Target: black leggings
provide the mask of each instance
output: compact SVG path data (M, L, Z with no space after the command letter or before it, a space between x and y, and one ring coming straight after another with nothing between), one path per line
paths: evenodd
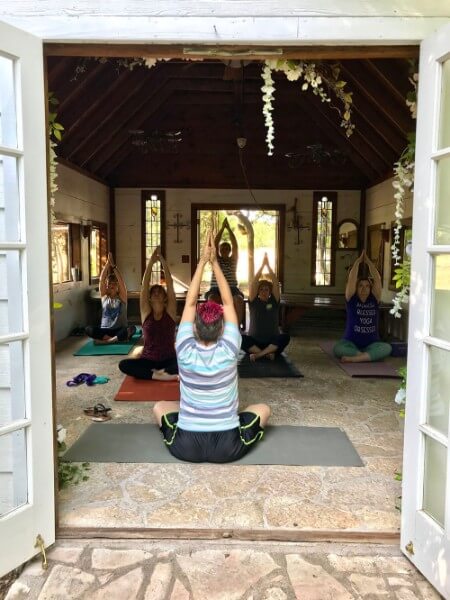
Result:
M86 335L96 340L103 340L105 335L109 337L117 336L119 342L127 341L129 334L127 327L111 328L104 328L96 326L87 326L85 330Z
M170 374L177 374L178 370L177 359L174 357L161 361L155 361L143 358L127 359L121 360L119 364L119 369L127 375L140 379L152 380L152 369L163 369Z
M242 340L241 349L248 353L249 353L252 346L257 346L262 350L271 344L277 346L277 351L276 349L275 354L281 354L285 348L289 344L290 338L289 334L281 333L274 336L267 342L263 343L252 337L248 335L243 335Z

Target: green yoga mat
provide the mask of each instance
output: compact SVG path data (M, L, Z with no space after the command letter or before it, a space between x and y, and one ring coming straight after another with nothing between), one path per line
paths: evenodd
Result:
M127 355L131 349L139 340L142 334L141 328L137 328L137 330L129 342L122 342L113 344L95 345L91 339L72 355L76 356L84 356L107 355Z
M302 373L296 367L284 353L276 356L274 360L263 358L254 362L250 361L248 354L241 354L238 361L238 373L240 378L262 378L273 377L278 378L303 377Z
M344 431L338 428L291 426L268 426L266 430L263 439L242 458L230 464L294 465L303 466L364 466L358 454ZM63 461L74 462L158 463L171 463L180 462L170 454L163 441L163 437L155 424L120 424L104 423L91 425L69 449L62 458Z

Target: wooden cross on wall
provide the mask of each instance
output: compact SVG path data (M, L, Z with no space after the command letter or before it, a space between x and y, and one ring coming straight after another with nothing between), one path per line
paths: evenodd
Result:
M175 216L175 220L173 223L169 223L168 222L167 227L171 227L176 228L176 238L174 243L181 243L182 241L179 237L179 235L180 229L185 228L189 229L190 228L190 224L181 222L181 217L182 217L181 213L175 213L174 218Z

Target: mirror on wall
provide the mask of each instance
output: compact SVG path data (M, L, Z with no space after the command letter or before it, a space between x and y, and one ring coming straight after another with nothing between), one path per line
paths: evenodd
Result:
M358 239L359 227L357 222L349 219L343 221L338 225L338 229L337 244L338 249L344 249L349 250L358 249Z

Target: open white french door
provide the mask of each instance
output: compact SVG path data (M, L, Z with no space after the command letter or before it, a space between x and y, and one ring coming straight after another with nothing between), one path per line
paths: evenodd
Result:
M406 555L445 598L450 598L450 436L449 416L450 394L450 24L422 43L420 55L415 184L413 220L412 283L411 289L409 335L404 467L403 477L401 546Z
M42 41L33 36L0 22L0 576L16 567L39 551L35 544L39 534L46 546L53 543L55 534L52 399L52 374L49 283L45 108Z

